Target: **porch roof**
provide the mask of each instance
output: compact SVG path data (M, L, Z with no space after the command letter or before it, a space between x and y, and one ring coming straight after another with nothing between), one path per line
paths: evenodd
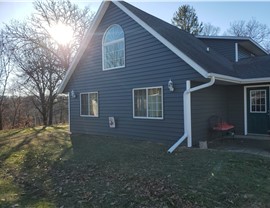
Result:
M239 78L246 79L255 78L270 77L270 55L265 55L267 56L251 57L253 58L242 59L238 62L234 64L234 67L239 77Z

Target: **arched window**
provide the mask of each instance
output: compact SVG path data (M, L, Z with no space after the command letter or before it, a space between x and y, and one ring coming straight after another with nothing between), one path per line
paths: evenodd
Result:
M108 28L103 37L103 70L107 70L111 69L120 68L125 66L125 45L124 32L122 29L120 25L113 25Z

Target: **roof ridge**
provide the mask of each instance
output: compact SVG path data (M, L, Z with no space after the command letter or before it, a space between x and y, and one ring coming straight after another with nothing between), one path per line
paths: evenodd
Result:
M160 35L167 40L179 50L183 52L187 56L199 65L208 73L214 72L219 74L219 73L223 74L224 72L231 76L235 76L234 70L232 66L232 62L227 59L219 53L214 50L212 47L210 51L207 51L208 46L200 40L193 35L173 25L138 8L124 1L119 1L123 6L147 24ZM207 59L211 60L215 64L207 63L206 62ZM203 55L203 58L197 58ZM216 69L219 67L221 69Z

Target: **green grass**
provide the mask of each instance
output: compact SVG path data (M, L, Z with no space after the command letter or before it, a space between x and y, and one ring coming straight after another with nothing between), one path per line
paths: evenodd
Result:
M70 137L65 126L45 128L35 128L20 130L0 131L0 207L270 207L270 159L253 155L211 150L207 150L180 148L173 154L166 153L168 147L160 144L117 138L79 135Z

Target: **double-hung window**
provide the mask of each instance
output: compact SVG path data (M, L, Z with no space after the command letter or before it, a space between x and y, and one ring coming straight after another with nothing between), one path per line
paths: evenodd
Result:
M81 116L87 116L94 117L98 117L98 93L96 92L92 92L88 93L81 93L80 96L80 105L81 113L80 111Z
M111 25L107 30L104 35L103 40L103 70L107 70L124 67L125 65L125 45L124 32L120 25Z
M133 117L136 118L145 118L158 119L162 119L163 117L163 91L162 87L153 87L151 88L143 88L133 89Z

